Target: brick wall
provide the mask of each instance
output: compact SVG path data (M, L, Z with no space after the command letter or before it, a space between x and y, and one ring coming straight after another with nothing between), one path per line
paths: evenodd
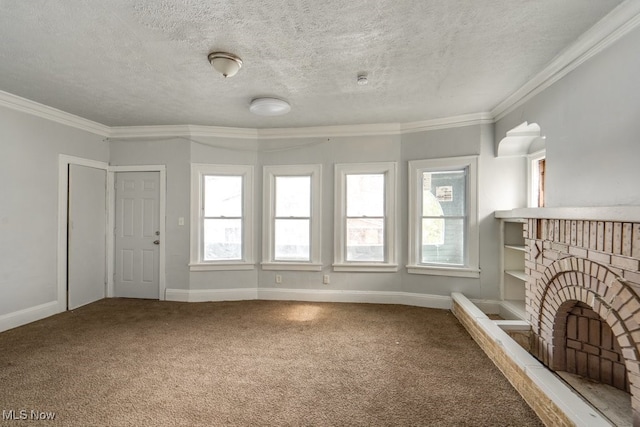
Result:
M614 337L611 328L589 307L583 303L577 303L566 315L566 335L565 360L564 368L556 366L556 369L562 370L604 383L628 392L629 388L628 378L621 349ZM562 351L561 348L554 351Z
M570 360L575 360L577 370L595 376L596 366L601 369L611 362L612 382L620 384L620 366L626 367L625 387L631 392L634 411L634 425L640 425L640 270L640 223L629 223L581 220L530 219L524 226L524 235L527 248L525 263L527 281L525 293L527 316L533 332L532 354L553 370L566 370ZM589 338L590 333L595 342L595 332L589 331L590 321L597 318L611 331L612 349L596 348ZM605 352L618 349L618 356ZM602 327L599 340L603 341ZM570 345L567 351L568 335ZM584 332L581 326L587 326Z

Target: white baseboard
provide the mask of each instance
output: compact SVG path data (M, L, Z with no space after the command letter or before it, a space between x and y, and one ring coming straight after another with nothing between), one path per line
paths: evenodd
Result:
M434 308L447 309L451 309L451 297L445 296L401 292L381 291L334 290L300 289L292 289L258 288L258 299L267 300L286 300L320 302L342 302L365 303L396 304Z
M414 306L429 308L445 309L449 310L452 306L452 300L450 296L445 296L429 294L424 294L401 292L402 296L400 304Z
M256 288L239 288L237 289L218 289L196 290L166 289L165 298L168 301L191 302L225 301L254 300L258 298L258 297Z
M58 305L58 301L52 301L47 303L6 314L0 316L0 332L15 328L53 315L59 313Z
M243 288L239 289L193 290L166 289L166 301L194 302L217 301L260 300L284 300L318 302L343 302L364 303L397 304L432 308L451 309L451 296L444 296L401 292L381 291L333 290L301 289L250 288Z

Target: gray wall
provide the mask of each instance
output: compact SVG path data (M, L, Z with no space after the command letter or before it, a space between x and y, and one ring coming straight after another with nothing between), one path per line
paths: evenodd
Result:
M522 158L497 158L494 149L494 126L484 125L481 129L481 155L479 161L479 178L478 201L480 236L480 262L481 272L480 289L466 291L465 296L488 299L499 299L500 267L499 255L501 252L499 236L499 223L494 216L495 210L505 210L526 205L526 161Z
M333 272L331 266L334 260L333 250L334 238L334 167L335 163L352 163L398 161L401 154L400 136L343 137L269 140L261 140L259 157L260 173L263 165L322 164L322 219L321 236L323 269L319 272L279 271L259 271L259 284L260 288L345 290L401 291L400 275L393 273L361 273ZM332 282L328 285L322 285L323 274L329 274ZM282 275L282 283L275 286L275 274ZM403 216L399 214L398 221L404 222Z
M189 289L189 272L188 267L189 257L190 179L190 143L183 139L170 139L157 141L110 141L110 164L117 166L144 165L166 165L166 234L165 238L166 258L166 287L176 289ZM181 216L185 221L183 226L178 225L178 220Z
M476 125L464 127L388 136L293 138L253 140L210 138L198 141L179 139L141 142L111 141L111 165L167 164L167 288L201 290L211 289L260 288L380 291L401 291L448 296L453 290L464 292L474 298L498 298L497 222L493 218L494 209L512 207L521 195L522 180L513 179L515 160L495 159L493 148L493 125ZM407 221L407 162L411 160L462 156L480 155L479 183L481 198L479 209L482 275L480 279L465 279L436 276L407 274L404 266L408 262ZM399 271L395 273L368 273L336 272L332 271L334 234L334 165L340 163L380 162L393 161L398 163L398 231L397 242ZM191 163L255 165L254 199L255 219L254 225L257 269L248 271L223 271L189 272L189 177ZM269 165L322 164L322 272L265 271L260 268L262 240L262 166ZM332 282L325 286L321 280L324 274L329 274ZM282 284L275 284L275 274L282 275ZM177 226L179 216L185 218L185 226Z
M640 169L637 162L640 157L640 70L640 56L637 51L640 44L640 27L636 29L500 120L496 124L496 143L505 136L506 131L525 121L538 123L546 140L546 200L549 207L640 205L640 193L636 186L640 179Z
M255 166L257 162L257 140L235 139L227 140L220 138L202 138L197 142L191 142L190 147L191 151L190 156L192 163L251 165ZM190 289L224 289L257 288L258 270L243 270L241 271L201 271L191 272L189 277ZM256 232L260 231L259 222L261 186L261 171L257 166L254 170L254 189L253 200L255 213L253 227ZM259 249L256 245L256 261L259 254ZM256 235L255 244L259 243ZM187 249L187 257L190 255Z
M640 132L640 57L637 53L640 37L638 28L492 125L479 125L392 136L296 139L230 140L212 138L199 142L182 139L159 140L150 142L113 141L105 143L102 137L13 110L0 107L0 286L0 316L56 300L56 283L58 154L65 154L123 165L164 164L167 168L167 289L221 289L253 287L275 288L274 272L258 269L247 272L189 272L190 166L192 162L255 165L256 261L261 261L262 165L317 163L323 164L323 199L322 272L281 272L284 281L278 288L380 290L446 295L460 290L472 298L498 298L498 225L493 216L493 210L526 206L525 164L523 159L499 159L495 157L495 146L508 130L525 121L538 123L547 139L547 206L600 206L640 204L640 192L634 188L640 177L638 136ZM333 260L333 167L335 163L386 161L397 161L399 168L399 265L404 266L407 260L407 164L409 160L479 154L479 203L481 279L464 279L408 274L403 268L397 273L334 273L330 266ZM331 285L323 285L321 276L331 274ZM179 217L185 218L185 226L178 226Z
M57 300L58 166L58 155L63 154L107 162L109 155L109 147L102 137L96 135L0 106L0 316Z
M257 149L255 140L203 138L197 141L189 138L172 138L146 141L124 140L114 140L110 141L111 151L111 165L118 166L143 165L166 165L167 180L166 211L166 289L225 289L257 287L257 271L223 271L189 272L190 253L190 180L192 163L228 164L239 164L256 165ZM179 218L184 218L184 225L179 225ZM256 203L259 193L253 196Z
M399 180L401 187L399 201L402 223L401 233L398 237L402 255L400 263L401 267L402 289L407 292L420 293L448 296L453 291L466 292L471 297L478 297L480 280L476 279L424 275L408 274L404 267L408 262L408 229L407 218L408 194L406 190L408 186L408 175L407 162L413 160L479 155L481 151L480 141L481 131L481 126L467 126L463 127L408 134L402 135L402 156L399 169L400 173Z

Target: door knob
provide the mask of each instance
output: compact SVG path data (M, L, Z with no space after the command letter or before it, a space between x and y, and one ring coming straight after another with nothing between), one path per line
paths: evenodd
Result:
M153 243L153 244L158 245L160 244L160 241L159 240L155 240Z

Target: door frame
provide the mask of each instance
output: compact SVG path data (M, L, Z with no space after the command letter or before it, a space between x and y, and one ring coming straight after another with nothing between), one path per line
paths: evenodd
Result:
M107 297L114 297L115 251L115 174L119 172L159 172L159 177L160 181L159 188L159 228L160 234L158 275L159 279L159 300L164 301L166 297L166 268L165 264L166 242L166 165L135 165L131 166L111 166L108 168L107 181L107 187L111 190L108 194L108 207L109 207L107 228L109 231L107 235Z
M105 162L82 158L63 154L59 154L58 163L58 252L57 274L57 308L58 312L62 312L67 311L67 307L68 298L67 294L68 266L68 212L69 190L69 165L78 165L103 170L107 173L106 192L106 206L107 206L105 230L107 237L107 242L106 251L107 257L106 261L107 271L110 264L109 255L109 248L108 244L109 230L110 213L109 202L112 191L108 184L109 170L109 165Z

